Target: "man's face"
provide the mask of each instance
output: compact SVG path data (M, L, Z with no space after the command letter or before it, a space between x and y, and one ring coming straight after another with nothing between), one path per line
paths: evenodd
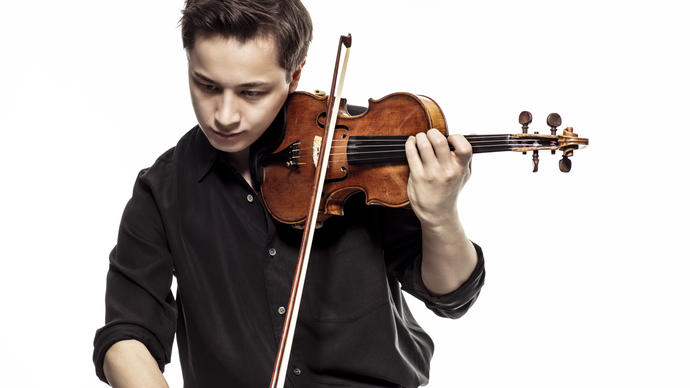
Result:
M296 89L301 70L294 71L291 82L286 81L286 71L278 64L276 49L273 39L257 37L242 43L233 38L226 39L220 36L203 37L199 36L192 49L188 51L189 80L192 103L199 125L213 147L219 150L232 153L239 153L247 150L265 131L279 112L288 94Z

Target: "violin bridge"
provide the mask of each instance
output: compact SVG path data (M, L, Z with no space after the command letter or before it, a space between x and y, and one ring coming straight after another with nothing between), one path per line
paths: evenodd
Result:
M320 154L320 149L322 142L322 137L320 136L315 136L313 141L312 154L314 166L318 165L319 152Z

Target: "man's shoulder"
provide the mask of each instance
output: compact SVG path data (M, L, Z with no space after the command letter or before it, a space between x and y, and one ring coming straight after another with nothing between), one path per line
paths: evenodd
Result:
M189 159L193 158L195 137L198 136L199 128L195 126L184 134L179 140L176 145L170 148L160 155L151 166L141 170L139 174L139 178L158 181L163 180L169 180L175 172L178 165L188 163Z

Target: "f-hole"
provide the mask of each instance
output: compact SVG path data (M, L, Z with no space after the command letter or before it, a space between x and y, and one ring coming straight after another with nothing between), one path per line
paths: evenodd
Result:
M325 124L327 113L323 112L317 116L316 121L317 126L325 131ZM331 183L341 181L346 179L348 175L348 170L344 167L340 167L340 171L345 173L344 177L332 179L326 179L325 183ZM348 127L343 125L336 124L335 131L342 130L347 131L342 135L338 137L346 138L347 136Z
M317 116L316 121L317 126L325 130L325 125L327 113L326 112L322 112ZM348 130L347 126L336 123L335 129L337 130L339 129Z
M325 123L327 114L326 112L322 112L317 116L316 121L317 126L323 129L325 129Z

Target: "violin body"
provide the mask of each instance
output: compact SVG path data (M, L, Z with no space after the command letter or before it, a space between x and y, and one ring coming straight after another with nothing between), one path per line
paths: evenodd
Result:
M364 192L366 203L394 207L406 206L409 202L406 189L409 171L404 152L400 145L409 136L435 128L447 135L446 120L439 106L430 98L407 93L394 93L377 100L369 99L368 110L358 115L349 115L344 99L341 104L335 128L334 139L321 201L319 220L323 220L332 215L342 215L344 202L355 193ZM296 92L289 96L286 105L286 117L284 137L276 149L262 157L263 179L261 190L267 209L274 218L283 223L292 224L303 224L309 212L309 201L312 194L315 169L323 134L328 102L327 95Z

